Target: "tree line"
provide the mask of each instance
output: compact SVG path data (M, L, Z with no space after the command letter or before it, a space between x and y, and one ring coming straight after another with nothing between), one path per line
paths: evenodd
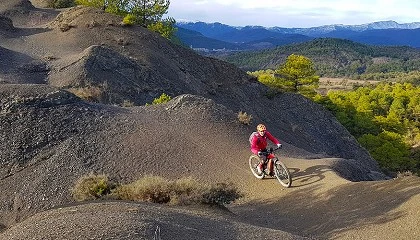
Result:
M410 75L411 81L419 83L420 79L419 68L420 70L420 50L408 47L373 46L357 43L349 40L328 38L320 38L314 40L302 43L280 46L273 49L268 49L257 51L238 52L230 54L220 55L215 57L234 64L238 67L246 71L253 71L274 69L279 65L284 62L289 55L294 54L302 55L309 58L313 61L315 70L320 77L342 77L351 79L370 80L389 80L393 81L394 78L406 75ZM396 72L400 75L396 77Z
M410 171L420 173L420 87L414 85L410 83L394 83L387 82L372 86L359 87L352 91L329 91L326 96L316 95L313 100L321 104L334 113L338 121L357 139L360 144L368 150L371 155L385 171L396 172Z

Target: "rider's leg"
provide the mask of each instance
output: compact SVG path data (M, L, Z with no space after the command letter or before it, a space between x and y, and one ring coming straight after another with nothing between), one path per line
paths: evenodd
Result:
M261 156L260 159L260 165L259 163L258 168L262 171L260 172L264 171L265 168L266 156Z
M273 175L273 163L272 159L269 159L268 162L267 167L269 171L269 174L272 175Z

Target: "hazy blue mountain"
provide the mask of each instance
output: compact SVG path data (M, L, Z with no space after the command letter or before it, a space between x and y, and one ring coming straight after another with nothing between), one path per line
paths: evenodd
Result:
M200 22L194 24L188 23L178 23L177 26L178 30L176 33L177 36L184 44L193 48L217 49L238 50L251 50L269 48L281 45L304 42L314 38L299 34L288 34L270 31L262 27L249 27L237 28L218 23L214 24L208 24Z
M305 36L301 34L287 33L274 32L262 27L256 26L247 26L240 29L236 29L229 32L226 32L217 36L216 35L217 39L229 42L242 43L254 42L259 40L268 39L292 39L296 38L297 39L302 39L309 40L313 38Z
M413 29L420 28L420 22L406 23L400 24L394 21L379 21L381 22L376 22L358 25L346 25L340 24L326 25L317 27L305 28L288 28L276 27L266 28L272 31L275 31L283 33L290 33L301 34L314 37L320 37L324 36L329 33L334 32L361 32L369 30L382 29Z
M204 35L204 36L220 40L219 37L221 35L238 30L236 27L234 27L224 24L216 22L216 23L194 22L177 22L176 24L178 28L179 27L190 30L196 31Z
M239 43L223 41L212 38L207 37L200 33L196 31L190 30L179 27L176 34L183 44L193 49L200 51L210 51L223 50L227 51L248 50L256 50L276 47L276 46L289 44L294 43L304 42L312 39L303 35L298 35L288 34L283 36L273 37L268 37L263 39L253 40L250 38L253 41Z
M360 33L345 37L341 36L340 38L345 38L357 42L373 45L398 46L409 46L413 47L420 48L420 28L415 29L383 29L369 30L361 32ZM335 33L331 35L335 35L338 37Z
M320 37L329 37L346 39L366 44L378 45L399 46L403 45L420 48L420 42L419 34L420 30L420 22L406 23L401 24L394 21L382 21L358 25L344 25L340 24L306 28L294 28L272 27L268 28L260 26L255 26L235 27L220 23L188 22L183 22L177 23L178 27L200 32L203 36L225 42L245 44L239 49L253 49L256 45L259 48L269 48L286 44L303 42ZM206 42L202 41L202 47L207 49Z

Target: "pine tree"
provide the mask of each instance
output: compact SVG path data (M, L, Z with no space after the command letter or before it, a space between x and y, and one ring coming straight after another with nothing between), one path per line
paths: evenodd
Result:
M286 62L278 67L276 70L276 80L282 83L281 85L286 86L290 90L294 92L299 92L305 95L311 95L315 93L314 91L318 86L319 80L319 76L315 75L316 71L314 65L310 59L304 56L292 54L286 58Z

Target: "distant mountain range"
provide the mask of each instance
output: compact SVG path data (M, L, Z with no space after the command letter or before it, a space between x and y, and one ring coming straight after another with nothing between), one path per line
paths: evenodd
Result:
M265 49L288 44L305 42L317 38L335 38L351 40L360 43L372 45L395 46L407 46L420 48L420 22L407 23L401 24L394 21L381 21L359 25L344 25L338 24L307 28L291 28L254 26L236 27L220 23L190 22L178 22L176 25L178 29L177 35L184 44L197 50L208 51L215 51L250 50Z

